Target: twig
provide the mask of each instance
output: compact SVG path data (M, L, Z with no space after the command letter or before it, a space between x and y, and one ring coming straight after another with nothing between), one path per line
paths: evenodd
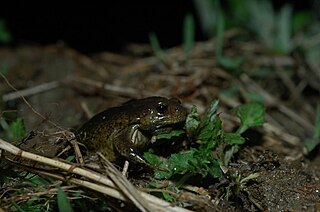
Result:
M75 178L72 177L67 179L61 175L55 174L48 172L36 170L35 172L39 174L47 176L63 181L67 181L75 184L79 186L85 187L109 196L125 201L130 201L123 194L122 192L115 188L103 185L94 183L88 181Z
M50 120L49 120L33 108L29 102L28 102L24 96L20 94L20 93L8 80L1 72L0 75L3 79L4 79L8 86L18 93L25 103L33 112L44 120L49 121L47 122L51 124L58 129L65 131L64 130L64 129L59 126Z
M106 165L106 171L111 179L121 190L122 191L127 194L127 196L142 212L151 211L152 211L152 209L134 186L113 166L101 153L97 153L103 160L103 161Z
M283 82L283 84L287 87L290 92L290 97L293 98L293 95L297 94L295 93L296 87L294 83L287 73L286 74L281 65L280 67L276 62L274 62L275 70L277 74Z
M51 90L58 87L60 83L57 81L52 81L50 82L44 83L36 86L21 90L9 93L2 96L3 101L9 101L17 99L21 97L22 96L26 97L29 96ZM10 87L12 88L11 85Z
M266 123L264 124L263 125L263 129L268 133L274 133L275 135L280 137L281 139L290 144L293 145L297 146L301 144L301 140L297 137L287 133L283 130L277 127L276 127L270 123Z
M54 173L51 171L46 171L38 169L34 169L33 167L26 166L20 163L11 160L7 160L7 162L18 167L31 172L50 177L62 181L67 181L83 187L85 187L109 196L125 201L129 201L129 199L124 196L122 192L115 188L94 183L85 180L81 180L74 177L68 177Z
M127 174L129 166L129 162L126 160L123 167L122 174L123 176L127 176Z
M5 141L0 138L0 149L1 149L10 153L17 156L44 164L57 168L64 170L70 173L77 174L99 183L100 184L95 184L91 182L80 180L75 178L71 178L73 182L87 187L95 190L101 192L106 190L116 192L111 195L108 193L106 194L126 201L127 201L128 197L124 195L124 193L118 190L118 189L114 182L113 182L105 176L99 173L93 171L89 171L82 168L59 161L35 154L22 150ZM185 212L190 211L183 208L177 207L167 202L149 194L139 191L137 191L148 203L150 207L153 207L153 211L164 211L181 212ZM64 177L60 180L67 180ZM70 181L70 178L67 179Z
M45 191L43 191L32 193L29 192L29 193L17 195L10 198L5 198L4 197L3 202L15 202L21 200L27 200L34 197L39 197L43 195L52 194L57 194L58 189L56 188L52 188ZM64 186L60 188L65 191L66 190L70 188L74 188L76 186Z
M269 93L256 83L252 80L247 75L243 74L240 79L247 85L248 89L254 91L259 92L260 95L262 95L267 104L275 106L279 109L278 110L293 120L302 127L307 130L311 132L314 131L314 126L306 120L300 116L296 114L296 113L286 106L282 104L275 98Z
M129 97L136 98L138 94L143 94L141 95L146 96L150 95L155 94L147 91L141 91L137 89L134 88L121 86L104 83L106 84L104 84L101 82L94 80L86 78L76 77L77 78L72 78L72 81L76 82L74 83L79 83L90 86L94 88L98 88L102 89L119 94L120 95L124 95Z
M73 145L76 155L77 160L80 164L84 164L84 160L82 155L78 144L76 140L72 140L71 143Z

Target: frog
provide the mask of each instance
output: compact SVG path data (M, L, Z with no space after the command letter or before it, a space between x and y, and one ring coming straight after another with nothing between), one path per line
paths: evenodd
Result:
M122 105L110 108L103 111L94 116L80 127L75 134L77 139L87 147L89 151L101 152L109 161L117 163L120 158L140 164L148 164L143 157L141 153L147 150L151 145L154 136L163 133L167 133L174 129L184 126L188 111L177 98L169 98L157 96L147 97L147 98L131 100L122 104Z

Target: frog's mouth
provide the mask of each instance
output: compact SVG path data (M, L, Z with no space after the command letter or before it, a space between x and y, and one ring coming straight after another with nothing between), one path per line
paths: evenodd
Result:
M174 129L172 126L167 126L165 127L157 128L152 134L156 136L160 134L163 134L168 133Z

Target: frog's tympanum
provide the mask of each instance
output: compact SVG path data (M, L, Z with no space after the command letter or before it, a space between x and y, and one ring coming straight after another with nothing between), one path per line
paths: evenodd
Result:
M150 97L148 98L129 101L118 107L114 107L106 110L96 115L82 126L76 133L77 139L85 144L89 150L99 151L108 159L113 162L116 162L119 157L124 157L134 162L145 163L145 162L140 153L146 149L151 143L151 137L162 132L168 132L175 127L184 123L187 115L187 111L176 98L169 99L161 97Z

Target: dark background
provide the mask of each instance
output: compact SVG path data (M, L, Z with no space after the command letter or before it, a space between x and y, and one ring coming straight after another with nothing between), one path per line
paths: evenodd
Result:
M162 47L172 47L180 44L182 39L182 25L185 14L189 12L196 14L193 2L192 0L154 1L121 1L104 1L103 3L83 2L76 1L73 5L67 6L57 2L45 2L45 4L18 4L7 6L3 6L0 10L0 17L6 21L7 28L11 32L13 39L12 45L29 44L51 44L59 41L63 41L69 46L85 53L89 53L103 51L120 51L129 43L148 43L148 33L155 32L158 37ZM274 1L274 5L278 8L285 3L293 3L295 10L310 9L313 1L289 1ZM196 18L196 40L205 40Z

